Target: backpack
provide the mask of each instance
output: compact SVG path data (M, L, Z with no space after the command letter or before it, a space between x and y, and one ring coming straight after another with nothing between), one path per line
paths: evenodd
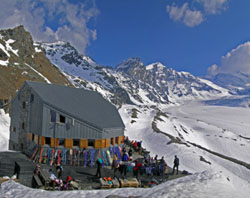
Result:
M98 158L97 162L98 166L101 165L101 166L104 165L103 160L100 158Z
M179 165L179 158L175 158L174 163L175 165Z

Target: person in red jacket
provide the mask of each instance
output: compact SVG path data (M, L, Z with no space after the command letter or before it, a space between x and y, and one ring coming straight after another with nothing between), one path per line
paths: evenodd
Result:
M136 163L134 169L133 167L133 172L135 177L138 178L138 174L141 169L142 165L142 164L137 161L139 160L136 160L135 163Z

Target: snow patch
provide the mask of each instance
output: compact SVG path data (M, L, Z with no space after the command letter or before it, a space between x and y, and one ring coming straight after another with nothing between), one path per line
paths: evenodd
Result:
M18 54L18 49L14 50L10 44L14 43L16 41L12 39L10 39L6 41L6 46L7 50L13 52L16 56L20 56Z
M0 109L0 151L7 151L8 149L9 141L9 137L10 119L9 114L6 114L3 109Z
M155 67L159 70L161 70L167 67L165 66L161 63L159 62L155 62L157 63L153 63L147 66L146 65L146 70L151 70L155 68Z
M10 55L3 45L0 43L0 49L4 51L5 54L9 57L10 57Z
M5 61L0 60L0 65L4 66L8 66L9 62L9 59Z
M27 66L36 73L40 76L49 84L51 84L51 82L43 75L32 67L26 63L24 64Z
M36 47L35 48L35 52L38 53L42 52L42 50L40 48Z
M29 74L28 73L27 71L24 71L20 74L25 75Z

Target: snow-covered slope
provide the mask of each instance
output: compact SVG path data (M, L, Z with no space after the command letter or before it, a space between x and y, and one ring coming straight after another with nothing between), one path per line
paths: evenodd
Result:
M171 181L165 183L160 185L153 188L144 189L140 189L124 188L109 190L75 191L69 191L65 192L59 191L46 191L28 188L12 181L10 181L3 183L1 188L0 195L2 197L28 198L29 197L43 198L46 197L59 197L64 198L69 197L73 198L78 197L89 197L93 198L108 197L127 197L131 196L134 197L157 198L208 198L212 197L225 198L237 198L248 197L247 191L239 191L243 188L237 189L237 186L233 186L224 176L219 173L201 172L196 174Z
M233 74L227 73L218 73L218 74L214 76L210 76L208 79L213 82L219 85L220 86L230 90L230 92L236 95L249 95L250 93L250 75L240 72L238 72Z
M250 114L249 110L245 108L216 106L209 106L199 102L192 102L187 104L178 106L174 105L159 109L155 109L144 107L136 107L133 105L125 105L119 110L126 125L126 134L132 139L143 141L143 146L150 150L152 155L158 154L160 156L164 156L168 164L172 167L173 163L174 155L179 155L181 163L180 168L193 173L208 170L219 171L230 181L232 185L239 185L249 189L250 175L250 156L249 152L250 146L250 125L248 121Z
M10 118L8 114L5 114L5 113L3 109L0 109L0 151L4 151L8 150L9 141L8 143L9 137L9 132L10 122Z

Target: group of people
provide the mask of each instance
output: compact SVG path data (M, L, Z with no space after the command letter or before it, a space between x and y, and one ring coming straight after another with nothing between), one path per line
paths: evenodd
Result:
M133 141L131 142L137 152L141 150L142 146L142 141Z
M123 146L121 159L120 160L117 154L114 155L112 164L112 168L114 173L114 177L116 177L116 173L120 171L120 175L126 177L127 173L127 171L133 172L134 177L138 177L139 174L144 174L150 175L152 174L160 176L164 176L166 171L167 165L165 161L164 156L159 160L158 159L158 155L157 155L153 158L151 158L149 154L145 154L143 159L144 160L140 159L133 160L133 151L131 147L130 146L128 150L125 146L124 148ZM104 164L101 158L98 158L96 162L97 166L97 171L95 176L101 178L101 168ZM173 170L172 174L174 174L176 169L176 174L178 174L179 164L179 158L175 155ZM141 148L141 146L142 142L132 142L135 147ZM134 150L137 152L135 148Z
M134 176L137 177L138 175L138 173L143 174L144 172L148 175L152 175L151 174L159 176L164 176L166 171L167 165L166 161L165 160L163 155L159 161L158 156L157 154L154 158L152 158L148 155L146 155L145 154L143 163L142 163L137 160L135 162L135 167L133 168L134 172ZM178 174L179 164L179 159L175 154L174 164L172 174L174 174L176 169L176 174Z
M162 158L160 160L160 164L158 160L158 155L156 155L153 162L153 159L149 157L150 158L148 158L144 156L146 164L151 163L151 164L155 164L156 168L156 171L159 176L159 170L161 175L162 174L165 173L166 167L167 165L165 161L163 155ZM128 137L126 137L126 141L124 142L131 144L137 152L142 150L142 141L129 141ZM174 166L173 165L173 170L172 174L174 174L176 169L176 174L178 174L179 170L179 159L176 154L173 162ZM139 165L140 167L140 162ZM138 169L140 169L139 167Z

